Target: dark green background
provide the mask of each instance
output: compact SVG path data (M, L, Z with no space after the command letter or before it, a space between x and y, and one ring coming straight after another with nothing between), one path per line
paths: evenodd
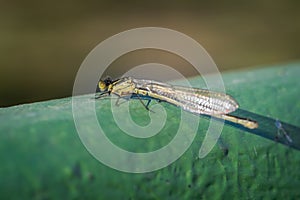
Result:
M277 1L265 0L241 1L237 0L223 1L178 1L116 1L104 0L96 1L90 0L84 1L74 0L57 1L19 0L9 1L1 0L0 5L0 106L5 106L54 98L70 96L75 76L78 69L85 56L100 42L113 35L132 28L147 26L156 26L170 28L185 33L203 45L215 61L221 71L253 66L285 62L300 58L300 23L299 0L281 0ZM181 71L187 76L197 75L193 69L176 56L156 51L135 52L121 58L113 63L106 74L116 78L132 66L148 62L155 62L167 64Z

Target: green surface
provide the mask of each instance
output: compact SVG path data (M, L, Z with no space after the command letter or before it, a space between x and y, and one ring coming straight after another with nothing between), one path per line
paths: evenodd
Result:
M182 157L167 167L151 173L137 174L123 173L110 168L100 163L89 154L78 137L72 117L71 98L55 100L23 105L0 109L0 156L1 160L0 171L0 199L55 199L59 198L78 199L88 198L109 199L194 199L198 198L209 199L239 198L246 199L275 199L283 198L294 199L300 196L300 173L299 169L300 159L300 152L256 135L229 126L225 126L222 133L223 146L228 147L229 152L226 156L217 144L204 160L197 157L209 120L201 118L198 133L190 148L186 151ZM296 126L300 125L299 111L300 107L299 77L300 71L300 63L292 64L259 69L254 71L243 71L224 74L223 77L228 93L235 97L241 108L258 114L271 117ZM157 136L145 140L131 138L123 133L115 124L111 115L108 100L96 102L97 113L100 122L109 133L108 137L115 143L121 147L132 151L145 151L158 149L167 143L173 137L177 127L178 108L162 103L169 115L166 125ZM133 119L140 125L146 125L149 120L148 115L138 101L131 101ZM195 77L191 82L199 80Z

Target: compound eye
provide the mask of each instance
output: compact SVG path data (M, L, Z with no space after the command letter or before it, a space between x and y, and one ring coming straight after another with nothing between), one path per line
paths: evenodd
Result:
M101 92L102 92L106 90L107 90L107 85L104 81L100 80L102 81L99 81L98 85Z

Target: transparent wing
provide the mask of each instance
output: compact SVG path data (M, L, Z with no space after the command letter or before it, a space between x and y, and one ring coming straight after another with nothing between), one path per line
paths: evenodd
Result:
M213 92L208 90L196 88L191 88L179 86L175 86L155 81L147 80L141 80L135 79L133 80L138 88L148 91L148 95L154 98L162 100L180 107L185 110L196 114L217 115L222 114L226 114L230 113L234 111L238 108L238 104L232 97L228 95L223 93Z

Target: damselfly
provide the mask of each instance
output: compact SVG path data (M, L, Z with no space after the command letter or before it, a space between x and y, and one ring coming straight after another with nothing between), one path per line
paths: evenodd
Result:
M100 92L96 99L100 98L107 95L113 94L119 96L118 101L120 98L129 99L139 99L146 109L149 110L148 106L152 100L156 100L160 102L166 102L182 108L184 110L199 115L207 115L212 117L226 120L233 123L239 124L250 129L258 128L258 123L249 119L242 118L228 114L238 109L238 103L230 96L226 94L197 88L192 88L180 86L176 86L151 80L137 79L130 77L124 77L116 80L108 78L99 81L98 88ZM149 100L146 104L141 100L145 100Z

